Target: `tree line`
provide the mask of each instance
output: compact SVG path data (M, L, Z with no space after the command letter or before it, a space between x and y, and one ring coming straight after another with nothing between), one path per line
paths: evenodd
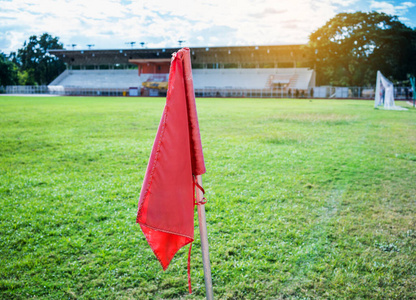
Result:
M45 33L38 37L35 35L31 36L27 42L25 40L23 47L16 52L12 52L11 54L6 56L5 54L0 52L0 86L13 85L47 85L61 73L65 70L65 64L56 57L49 54L47 50L54 49L63 49L63 44L59 42L59 38Z
M310 35L308 44L303 47L310 61L310 65L317 71L317 85L350 86L369 86L374 85L376 74L378 70L395 82L408 80L410 76L416 76L416 30L409 27L400 22L398 17L376 12L357 12L353 13L340 13ZM11 85L43 85L48 84L56 77L66 69L63 62L48 53L48 49L62 49L63 45L59 42L59 38L45 33L38 38L36 35L30 37L18 51L7 56L0 52L0 86Z
M399 21L398 17L376 12L356 12L354 13L340 13L330 20L323 26L311 34L306 50L317 74L317 85L350 86L365 86L374 85L377 69L394 82L403 81L408 81L409 77L416 75L416 30L408 27Z

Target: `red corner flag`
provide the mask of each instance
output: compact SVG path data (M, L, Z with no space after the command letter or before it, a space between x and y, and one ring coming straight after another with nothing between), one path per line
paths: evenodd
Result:
M193 85L189 48L184 48L173 55L170 68L168 93L166 103L152 150L139 199L137 220L151 248L165 271L178 249L194 241L194 221L195 185L194 176L204 174L206 170L202 150Z

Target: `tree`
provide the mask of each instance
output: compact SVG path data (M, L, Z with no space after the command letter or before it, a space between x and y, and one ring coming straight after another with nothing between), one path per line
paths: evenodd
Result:
M317 81L318 85L327 84L345 86L360 86L374 84L377 70L379 70L384 74L397 80L407 80L407 74L416 74L416 32L399 21L397 17L375 12L357 12L353 13L340 13L330 20L323 26L311 34L307 49L317 72Z
M18 83L18 69L17 65L10 60L4 53L0 52L0 86L13 85L17 85Z
M22 73L22 76L31 77L33 78L36 84L43 85L48 84L61 73L66 69L64 63L54 56L49 54L48 50L53 49L62 49L63 45L59 41L59 37L53 37L45 32L39 39L36 35L30 37L28 42L25 41L23 48L19 49L17 55L17 60L20 65Z

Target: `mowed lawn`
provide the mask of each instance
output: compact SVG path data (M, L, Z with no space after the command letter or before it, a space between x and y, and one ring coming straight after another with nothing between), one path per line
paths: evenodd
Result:
M260 99L196 99L207 170L203 180L208 202L206 206L215 299L330 299L363 298L416 299L416 110L400 111L375 110L371 101ZM180 250L164 273L135 221L140 190L150 152L165 102L162 98L26 97L1 97L0 102L0 299L203 299L205 295L198 226L196 220L191 269L194 294L189 295L187 288L187 247Z

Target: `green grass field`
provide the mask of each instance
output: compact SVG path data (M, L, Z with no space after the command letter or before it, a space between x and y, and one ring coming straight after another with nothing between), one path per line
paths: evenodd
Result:
M336 299L353 298L416 299L416 110L412 108L405 112L375 110L371 101L252 99L196 99L207 171L203 178L208 202L206 206L215 299ZM165 100L161 98L141 98L11 97L1 96L0 105L0 299L204 299L205 293L198 229L192 253L193 295L187 293L187 246L178 252L167 271L163 272L135 221L140 189Z

